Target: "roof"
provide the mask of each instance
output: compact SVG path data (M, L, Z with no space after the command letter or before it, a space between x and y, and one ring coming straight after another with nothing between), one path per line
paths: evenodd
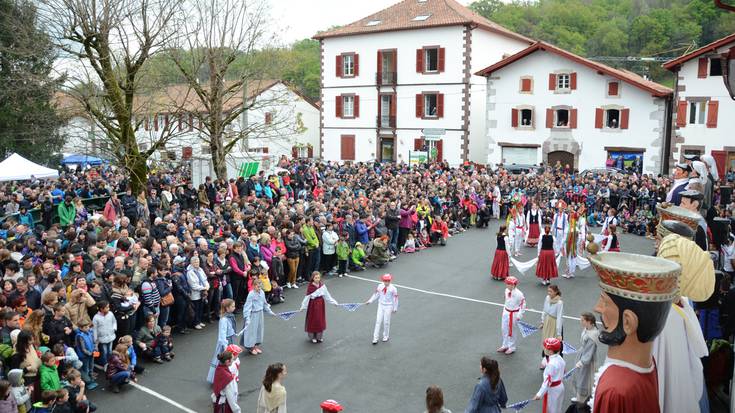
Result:
M664 64L663 67L671 71L677 71L682 64L690 60L698 57L704 54L714 51L719 48L730 43L735 42L735 33L727 36L695 50L689 53L683 55Z
M404 0L385 9L344 26L317 33L313 38L319 40L327 38L363 34L436 27L462 25L470 25L482 28L511 38L529 43L533 43L533 40L509 30L473 12L469 9L453 0ZM417 16L428 16L426 19L414 20ZM378 20L380 23L373 25L367 24Z
M527 48L496 63L476 73L476 75L483 76L488 76L492 73L521 59L539 50L550 52L578 63L632 85L650 93L654 96L660 97L670 95L674 90L657 83L647 80L636 74L626 70L617 69L582 57L547 43L543 42L537 42Z

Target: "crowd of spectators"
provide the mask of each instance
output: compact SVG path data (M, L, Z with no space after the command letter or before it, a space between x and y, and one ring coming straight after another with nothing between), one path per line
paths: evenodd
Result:
M274 305L288 299L288 290L298 288L314 270L337 277L372 266L383 267L403 253L411 253L446 244L451 237L473 227L486 228L490 220L505 217L513 193L520 190L552 214L556 199L587 206L591 226L614 207L630 233L649 234L657 200L664 198L671 181L668 177L632 174L583 174L558 167L542 167L537 173L513 175L502 167L491 169L468 163L454 168L442 163L415 165L375 163L336 164L282 158L274 172L226 180L208 178L197 187L175 170L152 173L144 188L133 194L128 177L116 170L96 168L62 172L58 180L0 183L0 261L2 280L0 303L2 377L27 385L28 402L66 406L73 412L94 410L84 391L97 386L96 364L113 392L145 370L141 362L164 363L174 360L174 340L219 319L221 299L232 298L240 309L255 281L260 279L269 302ZM98 209L87 208L86 198L105 197ZM36 221L31 210L41 210Z

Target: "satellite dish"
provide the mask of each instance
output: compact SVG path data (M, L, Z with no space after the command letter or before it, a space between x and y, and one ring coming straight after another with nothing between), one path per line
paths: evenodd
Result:
M732 47L728 52L722 55L721 60L722 69L723 75L723 79L726 87L732 99L735 100L735 47Z

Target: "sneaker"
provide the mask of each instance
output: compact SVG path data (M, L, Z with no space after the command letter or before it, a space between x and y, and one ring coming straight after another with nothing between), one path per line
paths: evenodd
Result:
M343 278L344 274L343 275L342 273L338 275L339 278Z
M312 339L311 341L314 345L315 343L316 345L317 341L316 339Z
M85 385L88 390L92 390L98 387L99 385L95 382L93 381Z
M510 348L505 351L505 352L506 355L510 355L514 353L515 351L515 349Z
M496 350L498 351L496 352L503 353L507 350L507 347L505 347L502 346Z
M286 286L286 288L290 289L292 288L292 284L291 283L287 283Z
M378 340L373 340L372 343L373 345L377 345L378 344Z
M200 324L201 327L206 327L206 323L203 322L201 323Z
M296 284L294 284L293 283L292 288L297 289L300 287Z
M389 337L383 337L382 341L385 342L389 341Z
M195 327L194 325L194 329L198 330L202 330L204 328L200 325L196 325Z
M153 361L158 364L163 364L163 360L159 357L155 357L154 356Z
M571 402L576 403L578 399L576 397L572 397L571 400Z

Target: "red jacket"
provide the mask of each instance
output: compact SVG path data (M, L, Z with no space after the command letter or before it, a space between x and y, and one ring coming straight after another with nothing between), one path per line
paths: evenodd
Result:
M447 222L435 220L432 225L431 228L431 232L441 232L442 236L442 238L448 238L448 227L446 223Z

